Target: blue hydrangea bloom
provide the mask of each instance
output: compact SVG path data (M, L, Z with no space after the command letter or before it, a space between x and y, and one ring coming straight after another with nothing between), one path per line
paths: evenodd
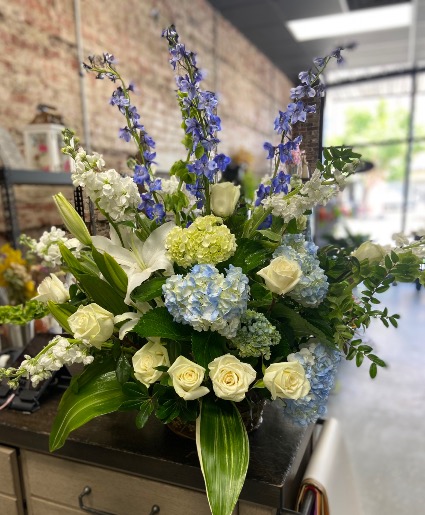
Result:
M285 414L298 424L305 426L315 422L319 417L323 417L326 413L326 406L329 395L334 385L337 367L341 359L342 353L338 350L329 347L317 342L311 342L301 347L300 351L288 356L288 361L299 361L303 366L312 389L304 399L294 400L285 399Z
M216 331L225 337L234 338L240 325L240 319L246 311L249 294L248 278L242 272L241 268L230 265L226 276L220 273L212 264L201 264L193 267L190 273L184 276L180 275L172 275L163 286L164 302L168 310L176 322L191 325L196 331Z
M303 274L300 280L293 290L286 294L305 307L316 307L322 302L326 295L328 290L328 284L326 275L319 265L319 261L316 257L318 248L313 242L305 241L304 235L298 234L289 234L284 236L282 242L283 244L277 248L272 257L283 256L291 260L297 261Z

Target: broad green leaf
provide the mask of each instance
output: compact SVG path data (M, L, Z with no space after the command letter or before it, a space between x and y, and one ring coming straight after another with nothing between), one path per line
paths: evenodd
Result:
M57 321L66 332L70 334L73 334L69 326L68 321L69 316L77 311L77 307L74 306L68 303L64 304L57 304L51 301L48 301L47 305L50 312Z
M118 359L116 369L116 377L119 383L122 385L128 381L131 375L132 367L127 356L122 352Z
M226 339L222 336L215 332L209 331L207 332L193 332L192 337L192 350L196 362L208 371L208 364L212 362L216 358L227 353Z
M373 362L370 366L369 373L371 378L374 379L376 377L377 373L377 365L374 363Z
M76 258L72 252L63 244L59 244L59 247L61 254L63 260L71 272L78 278L80 274L93 274L92 268L85 265L80 260Z
M210 397L203 397L200 414L196 422L196 442L199 460L204 478L209 503L213 515L231 515L244 483L249 461L249 443L247 433L238 410L232 402L216 400Z
M192 332L190 326L180 324L174 321L172 316L168 311L166 307L159 307L149 311L141 317L139 321L133 330L135 332L140 336L145 337L155 337L166 338L172 340L189 340Z
M276 304L272 310L273 316L280 318L282 317L286 319L289 324L294 330L296 333L300 333L306 335L313 335L317 337L323 344L334 346L334 342L320 329L310 322L305 319L298 313L292 309L282 304Z
M262 234L262 235L270 240L275 242L279 242L282 240L282 236L281 234L277 234L270 230L266 229L264 230L258 230L258 232Z
M123 270L113 257L106 253L102 254L94 248L92 250L92 255L100 271L105 279L112 287L117 289L121 296L124 298L127 290L128 280L127 276Z
M128 307L124 302L122 298L117 294L116 290L105 281L99 278L84 274L81 274L78 278L82 287L93 300L96 303L105 309L111 312L115 315L119 315L128 311Z
M136 417L136 421L135 421L137 429L142 429L146 423L154 409L154 406L151 400L148 400L143 402L140 406L140 408L139 412Z
M131 297L134 301L146 302L162 295L162 287L165 283L167 279L166 277L155 277L146 281L139 286L132 292Z
M243 239L238 240L236 252L226 264L231 263L233 266L240 267L245 274L251 270L263 264L268 256L273 250L266 249L257 241L243 238Z
M75 393L73 388L68 388L63 396L50 433L49 446L51 452L56 450L63 446L68 435L73 431L98 416L117 411L125 398L120 385L116 378L115 370L104 372L104 366L99 367L99 375L93 372L98 365L94 363L86 368L92 367L90 374L90 380L79 385L78 393Z

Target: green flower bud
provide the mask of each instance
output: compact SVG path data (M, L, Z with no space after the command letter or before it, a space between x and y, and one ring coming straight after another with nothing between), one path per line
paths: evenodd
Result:
M84 222L71 204L65 198L61 192L53 197L55 203L58 209L62 219L66 227L72 235L85 245L91 245L92 243L91 237L87 228Z

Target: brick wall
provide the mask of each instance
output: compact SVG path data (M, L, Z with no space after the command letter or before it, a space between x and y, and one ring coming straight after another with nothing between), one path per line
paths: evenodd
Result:
M84 55L109 51L119 59L119 69L123 76L137 84L139 93L135 100L147 130L157 142L159 169L167 169L175 160L184 156L185 152L180 142L183 135L180 127L181 119L174 92L175 84L172 69L168 62L167 42L160 37L161 29L173 21L187 47L197 52L199 66L208 72L204 88L217 91L220 99L219 114L222 118L221 151L231 154L242 147L254 156L254 170L262 174L267 166L262 145L265 140L272 138L273 122L278 109L287 106L290 82L277 68L204 0L129 0L125 2L80 0ZM0 3L0 71L2 79L2 100L0 106L0 125L8 130L19 147L23 151L22 131L34 116L37 103L57 105L67 125L76 130L83 141L81 102L73 4L72 0L15 0ZM114 86L108 81L95 80L94 76L86 75L85 82L92 149L104 154L108 166L124 171L127 157L134 152L134 147L118 139L118 130L124 123L117 109L107 105ZM17 193L23 230L56 222L49 201L52 189L22 187Z

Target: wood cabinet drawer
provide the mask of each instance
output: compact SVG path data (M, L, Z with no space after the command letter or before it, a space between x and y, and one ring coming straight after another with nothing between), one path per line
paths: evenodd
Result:
M16 450L8 447L0 446L0 494L4 494L9 496L16 497L19 492L20 494L20 483Z
M8 447L0 446L0 515L23 515L23 507L17 453L15 449Z
M4 495L0 493L0 515L23 515L23 510L21 501L14 497Z
M89 507L119 515L148 515L154 503L160 507L161 515L210 515L206 494L110 470L87 465L47 455L22 450L22 459L27 500L30 515L38 515L50 513L63 513L59 511L42 511L42 501L47 501L64 507L63 514L74 513L65 508L74 508L78 511L78 497L85 486L90 486L92 490L91 494L85 497L85 504Z

